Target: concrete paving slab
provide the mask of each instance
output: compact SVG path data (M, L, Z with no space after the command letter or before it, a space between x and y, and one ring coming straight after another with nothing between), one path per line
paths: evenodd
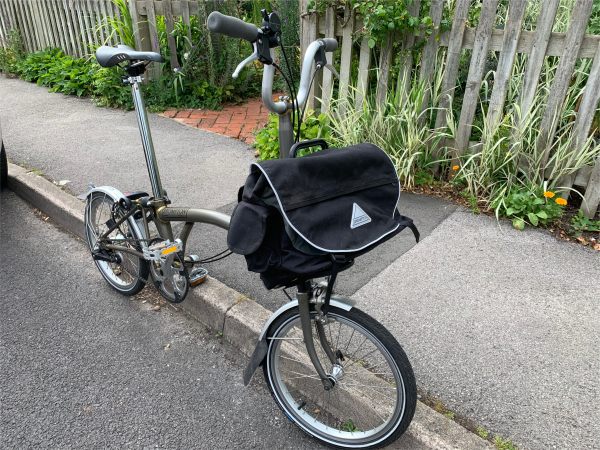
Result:
M597 448L600 438L600 409L600 303L600 253L555 238L537 230L515 231L506 221L502 227L492 218L475 216L469 212L455 212L425 239L382 272L354 296L358 303L386 325L404 347L413 365L420 388L443 400L448 407L481 424L491 431L509 437L522 448L538 449L557 448Z

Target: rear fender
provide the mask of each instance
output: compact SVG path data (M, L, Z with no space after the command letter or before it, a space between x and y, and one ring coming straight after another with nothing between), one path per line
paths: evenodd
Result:
M268 351L268 338L272 332L271 328L273 323L282 315L288 311L298 306L298 300L294 299L281 307L273 313L267 322L266 322L260 335L256 346L248 364L243 374L244 384L247 386L257 368L262 365ZM353 308L353 303L350 299L332 294L330 305L348 311Z
M111 186L101 186L99 187L94 187L89 190L86 195L86 201L88 201L93 193L97 192L105 194L114 202L117 202L127 197L119 190ZM137 239L146 239L144 228L139 222L133 219L129 221L133 232L136 233ZM87 206L86 210L85 214L87 214ZM146 245L144 242L142 245Z

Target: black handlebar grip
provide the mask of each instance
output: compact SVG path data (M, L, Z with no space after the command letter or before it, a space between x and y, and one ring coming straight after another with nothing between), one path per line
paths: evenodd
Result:
M208 17L207 22L208 29L213 32L219 33L230 37L244 39L250 42L255 42L258 37L259 31L257 27L234 17L224 15L217 11L213 11Z
M323 42L325 51L328 52L332 52L338 49L338 43L336 39L332 38L324 38L319 41Z

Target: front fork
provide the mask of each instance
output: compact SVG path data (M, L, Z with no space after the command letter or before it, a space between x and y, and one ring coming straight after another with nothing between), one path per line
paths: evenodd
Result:
M323 384L325 390L329 390L333 388L335 383L335 378L326 373L320 361L315 349L310 314L310 304L312 293L312 288L309 283L304 283L298 287L297 297L302 331L305 344L308 354L313 365ZM328 358L333 366L339 366L339 362L330 345L326 338L323 324L326 317L321 310L322 304L318 303L316 305L317 314L316 312L315 325L320 343Z

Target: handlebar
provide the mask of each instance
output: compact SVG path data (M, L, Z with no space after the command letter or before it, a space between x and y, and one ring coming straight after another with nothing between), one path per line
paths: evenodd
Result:
M226 35L230 37L244 39L252 43L258 39L259 29L253 25L245 22L237 18L225 15L217 11L213 11L208 17L207 22L207 26L210 31Z
M338 42L336 39L332 38L324 38L319 40L323 43L324 49L327 52L332 52L338 49Z
M272 46L267 43L269 37L265 34L264 27L262 31L253 25L231 16L224 15L217 11L213 11L208 17L207 26L210 31L236 38L245 39L253 44L254 53L239 64L233 75L235 79L243 67L257 59L264 63L262 86L262 101L270 111L283 115L288 109L301 109L307 99L315 61L320 58L324 61L323 51L332 52L338 48L338 41L333 38L325 38L314 41L307 47L303 60L297 97L294 103L273 100L273 83L275 68L269 61L274 61L274 54ZM316 68L322 69L324 64L319 63ZM317 53L321 55L318 59Z

